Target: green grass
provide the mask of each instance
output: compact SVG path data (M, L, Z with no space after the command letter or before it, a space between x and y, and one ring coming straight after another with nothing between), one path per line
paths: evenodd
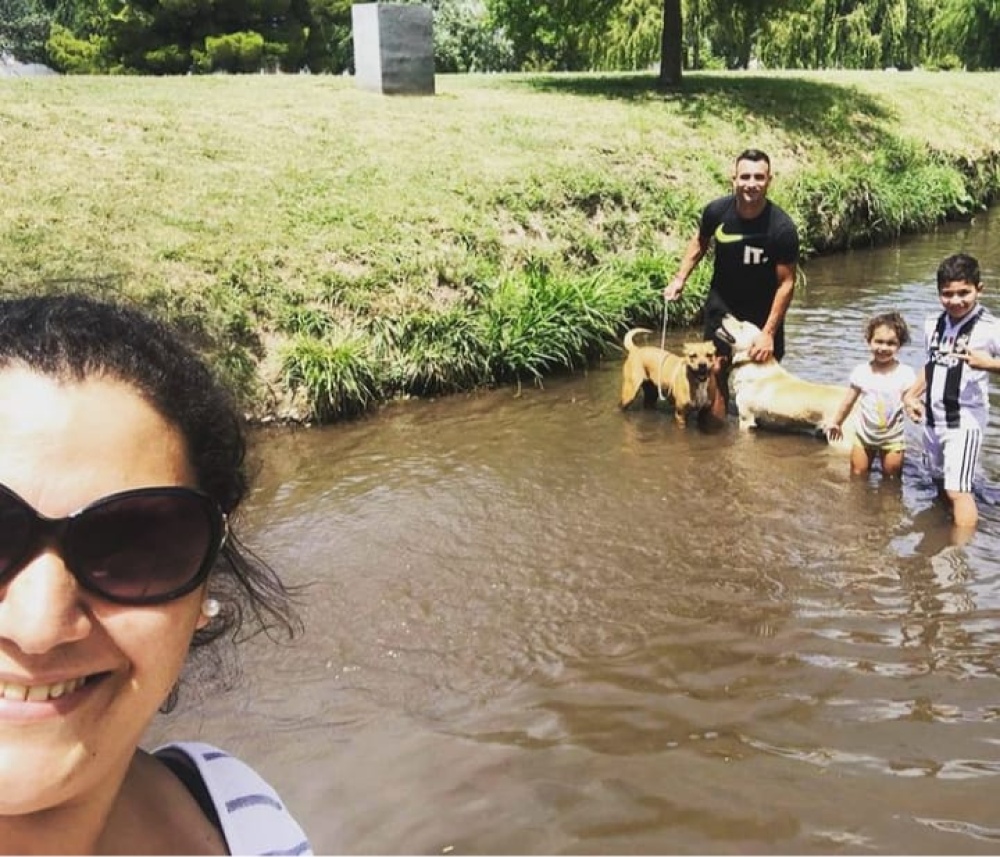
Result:
M313 76L7 79L0 88L0 279L7 294L81 287L138 301L180 324L241 392L251 413L325 420L345 418L398 395L436 395L486 384L541 380L548 373L586 365L631 323L656 322L663 308L659 296L704 202L727 189L732 157L750 144L770 151L776 175L772 196L796 216L808 251L831 250L927 228L948 217L967 216L1000 195L1000 75L947 73L717 73L689 74L682 93L658 93L652 75L439 76L434 98L390 98L359 91L349 79ZM705 286L705 265L671 319L689 324Z

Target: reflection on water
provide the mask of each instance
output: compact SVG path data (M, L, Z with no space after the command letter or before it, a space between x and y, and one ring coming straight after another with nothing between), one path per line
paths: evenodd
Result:
M999 510L985 493L980 529L967 546L951 546L949 519L911 462L902 486L848 478L846 460L809 437L680 430L663 414L616 409L620 364L614 359L584 375L546 382L544 389L504 390L390 408L384 416L346 426L265 434L261 478L247 519L253 542L292 582L308 584L305 639L289 648L250 642L239 689L224 695L189 693L180 711L156 724L149 743L168 735L211 740L256 763L297 811L319 851L355 853L726 853L993 852L997 845L994 779L1000 770L997 652L1000 648ZM851 367L867 357L863 323L873 312L898 308L915 329L936 304L933 275L940 258L961 248L980 256L988 285L984 303L996 309L1000 216L886 248L813 261L789 317L789 369L816 380L845 383ZM990 433L985 452L987 486L999 485L998 432ZM913 343L900 358L919 365L921 345Z

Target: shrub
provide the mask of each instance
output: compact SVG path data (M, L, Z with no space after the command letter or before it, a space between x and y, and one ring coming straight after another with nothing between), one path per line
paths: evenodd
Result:
M255 31L245 31L236 33L205 37L205 51L209 58L212 70L236 73L248 73L258 71L261 67L264 49L264 37Z
M68 74L91 74L102 73L108 69L104 52L104 40L95 36L85 39L76 38L71 31L58 24L53 24L46 45L47 63L56 70Z
M170 44L145 52L143 56L145 65L145 71L155 74L179 74L187 72L191 66L191 58L190 53L179 45Z

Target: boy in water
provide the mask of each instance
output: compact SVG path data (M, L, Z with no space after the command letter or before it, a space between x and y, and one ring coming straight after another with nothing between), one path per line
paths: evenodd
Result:
M938 296L944 311L927 317L924 325L926 360L924 371L902 398L906 412L915 421L925 423L923 437L925 459L935 480L950 503L956 529L973 530L978 522L978 511L973 491L973 483L978 471L982 437L988 422L988 373L1000 371L1000 322L979 303L982 287L978 260L961 252L944 259L937 270Z
M912 368L897 359L899 349L910 341L908 325L898 312L890 312L874 316L867 324L866 337L872 359L856 366L850 376L850 387L833 420L826 430L829 440L838 440L843 436L842 424L860 398L855 442L851 450L850 466L852 475L868 474L875 459L880 459L883 477L898 478L901 474L905 450L903 394L914 385L916 376Z

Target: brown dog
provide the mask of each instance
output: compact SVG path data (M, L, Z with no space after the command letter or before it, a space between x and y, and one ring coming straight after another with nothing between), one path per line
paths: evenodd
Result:
M639 346L632 341L637 334L652 334L649 329L635 328L628 331L624 338L626 358L623 368L621 407L626 408L634 401L641 387L644 395L644 407L655 407L657 400L661 395L669 397L674 403L676 423L683 426L691 413L705 414L714 396L715 377L712 371L716 355L715 344L710 341L687 342L683 346L683 357L654 346Z

